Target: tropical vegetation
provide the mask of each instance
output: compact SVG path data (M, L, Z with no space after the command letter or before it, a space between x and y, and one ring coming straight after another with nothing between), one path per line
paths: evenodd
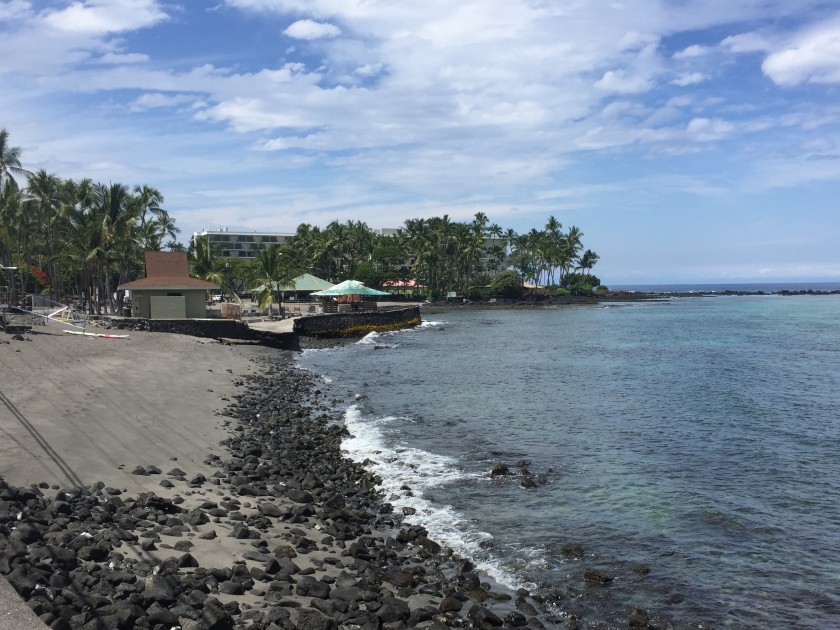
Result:
M14 303L31 294L42 294L58 304L75 302L90 313L118 313L122 298L116 287L142 275L144 251L187 251L191 275L219 284L223 292L236 301L247 292L256 292L255 301L264 309L283 299L278 286L288 283L303 271L336 282L353 278L375 288L411 287L411 291L435 298L450 294L515 296L526 286L545 285L548 292L571 293L588 292L601 283L591 272L600 257L582 245L583 232L574 225L565 230L554 217L549 217L543 229L520 234L491 222L480 212L471 221L457 222L447 216L407 220L402 228L379 235L361 221L333 222L323 228L301 223L293 237L281 247L274 245L261 250L251 262L222 257L221 245L205 237L193 238L188 249L176 240L180 232L173 217L164 208L164 195L153 186L96 183L90 179L66 179L42 169L32 173L22 167L20 148L11 146L7 130L0 130L0 261L7 269L0 282L10 287Z
M75 300L90 313L117 312L122 301L116 286L135 277L142 268L144 250L184 249L175 239L180 231L172 217L162 207L163 195L153 187L95 183L89 179L64 179L43 169L33 173L22 168L20 148L11 146L8 132L4 128L0 132L0 261L5 269L5 281L0 274L0 283L9 287L13 304L28 294L42 294L57 304Z
M501 272L512 269L518 274L520 284L547 285L552 290L567 288L572 292L585 292L598 285L598 279L589 273L600 258L590 250L583 250L581 229L573 226L564 232L559 221L550 216L543 230L533 229L523 235L490 223L484 213L478 213L471 222L454 222L448 216L409 220L392 235L377 235L362 222L332 223L323 229L303 223L284 249L295 267L332 280L356 279L375 287L399 286L410 279L434 298L451 292L468 295L495 290L491 280Z

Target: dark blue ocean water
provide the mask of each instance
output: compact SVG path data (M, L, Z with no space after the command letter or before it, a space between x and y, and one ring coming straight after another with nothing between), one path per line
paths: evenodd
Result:
M695 284L685 283L679 284L675 283L669 284L640 284L610 285L611 289L645 292L668 292L673 293L692 292L699 293L714 292L719 293L727 291L744 292L760 292L771 293L786 290L791 292L796 291L831 291L840 290L840 280L831 282L776 282L754 283L747 282L737 283L713 283Z
M352 347L303 353L301 365L322 375L331 393L350 402L358 392L368 396L348 407L344 418L354 436L345 446L353 457L373 459L396 506L413 506L434 537L479 561L482 568L504 583L558 588L564 609L611 621L626 603L657 610L678 625L706 620L724 628L840 628L840 297L801 297L715 297L619 306L449 313L431 316L437 323L410 331L369 337ZM516 479L491 479L487 473L497 461L514 466L523 459L532 474L544 473L549 483L533 490L521 488ZM581 574L591 565L617 576L609 588L586 587ZM580 544L587 554L584 559L566 559L561 549L566 542ZM632 571L639 563L651 568L646 576ZM410 486L415 496L407 497L402 485Z

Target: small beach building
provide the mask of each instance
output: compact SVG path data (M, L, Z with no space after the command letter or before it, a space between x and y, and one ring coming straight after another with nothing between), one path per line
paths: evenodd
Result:
M145 253L145 263L146 277L135 281L120 285L117 289L130 291L132 317L151 319L173 319L206 318L207 291L220 289L219 285L191 277L186 252L158 252L150 251Z

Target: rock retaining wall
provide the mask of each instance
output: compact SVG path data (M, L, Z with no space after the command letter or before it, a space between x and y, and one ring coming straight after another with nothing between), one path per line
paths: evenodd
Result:
M227 319L190 319L152 320L141 318L112 317L108 319L109 324L112 329L173 333L208 338L254 341L265 346L286 350L297 350L299 346L296 333L286 332L275 332L255 330L241 322Z
M421 322L419 306L383 311L347 314L333 314L317 316L304 317L294 320L294 331L297 335L320 337L358 337L374 331L380 332L405 328L417 325Z

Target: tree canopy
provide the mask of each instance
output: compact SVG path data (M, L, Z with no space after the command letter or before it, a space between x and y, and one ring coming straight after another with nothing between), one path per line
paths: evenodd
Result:
M511 294L515 276L517 282L574 287L596 286L598 279L590 274L600 256L582 246L583 232L574 225L565 230L554 216L549 217L543 230L532 229L522 235L489 222L487 215L479 212L471 221L455 222L448 216L410 219L390 234L378 234L361 221L333 222L323 228L301 223L292 238L281 247L263 248L252 262L222 258L218 244L203 236L192 240L187 251L192 275L219 284L232 301L255 286L270 287L256 298L264 307L281 298L271 287L305 272L336 282L355 278L374 288L410 284L414 290L434 298L451 291L469 294L490 284L498 294ZM153 250L185 251L175 220L164 207L164 194L147 184L130 187L120 183L95 183L89 179L64 179L43 169L33 173L23 169L21 148L12 146L7 130L0 129L0 259L5 267L17 267L17 271L5 273L15 301L30 293L48 294L57 304L75 300L91 313L118 312L121 299L116 287L143 274L143 252Z

